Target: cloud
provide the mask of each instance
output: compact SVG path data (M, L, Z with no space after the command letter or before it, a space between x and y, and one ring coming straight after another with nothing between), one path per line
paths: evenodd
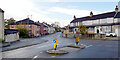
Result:
M45 9L43 10L41 6L36 5L36 2L44 2L42 3L47 2L61 2L63 1L64 2L68 0L62 1L64 0L38 0L40 1L36 0L38 1L32 0L0 0L0 8L2 8L5 12L5 19L8 19L12 17L17 20L21 20L27 18L27 15L32 15L32 20L36 21L40 20L38 21L42 22L44 21L51 24L52 23L56 22L60 22L61 26L65 26L69 24L72 19L73 15L75 15L79 17L88 16L90 12L89 10L81 10L68 8L58 7L49 7L49 9ZM58 13L62 13L63 15L59 15L63 18L60 19L59 17L52 18L48 15L52 15L51 16L55 14L58 14ZM93 11L94 14L97 14L101 12ZM67 19L64 19L63 17L64 14L65 16ZM74 7L76 7L75 5ZM53 12L54 14L52 14Z
M91 11L87 10L83 10L73 9L64 8L58 7L52 7L52 9L51 7L49 11L60 13L66 14L69 15L76 15L81 17L84 16L88 16L89 15ZM92 12L95 14L99 13L100 12L94 11Z
M39 0L36 2L118 2L120 0Z

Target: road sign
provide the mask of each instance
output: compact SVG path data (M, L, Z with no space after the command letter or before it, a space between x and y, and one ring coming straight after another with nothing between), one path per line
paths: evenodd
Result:
M57 47L57 39L53 39L53 44L55 51Z

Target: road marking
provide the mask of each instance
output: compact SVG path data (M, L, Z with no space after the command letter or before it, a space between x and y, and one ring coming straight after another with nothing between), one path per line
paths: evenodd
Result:
M38 57L39 56L35 56L33 57L34 59Z
M40 53L42 53L41 51Z
M50 56L54 58L55 57L57 56Z
M85 47L88 48L94 45L90 45Z
M42 45L44 46L37 47L40 48L48 46L46 45Z

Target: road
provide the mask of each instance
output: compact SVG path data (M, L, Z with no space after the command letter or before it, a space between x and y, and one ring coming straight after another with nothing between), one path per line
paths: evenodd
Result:
M58 46L58 48L61 48L68 45L73 45L75 44L74 41L75 43L74 39L65 38L61 37L61 33L60 32L58 33L54 33L56 34L49 35L42 37L38 38L41 40L43 39L44 40L46 39L50 41L41 44L35 45L28 47L17 49L9 51L3 52L2 53L2 57L5 58L30 58L34 59L39 58L118 58L118 41L108 40L82 40L81 39L80 44L83 44L85 47L85 49L80 50L76 50L64 55L56 55L58 56L48 54L47 55L46 50L54 48L53 47L52 42L55 37L58 41L57 40Z

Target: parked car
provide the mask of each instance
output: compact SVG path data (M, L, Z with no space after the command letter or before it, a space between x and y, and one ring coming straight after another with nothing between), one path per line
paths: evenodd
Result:
M107 32L106 35L106 37L116 37L117 35L117 34L109 32Z

